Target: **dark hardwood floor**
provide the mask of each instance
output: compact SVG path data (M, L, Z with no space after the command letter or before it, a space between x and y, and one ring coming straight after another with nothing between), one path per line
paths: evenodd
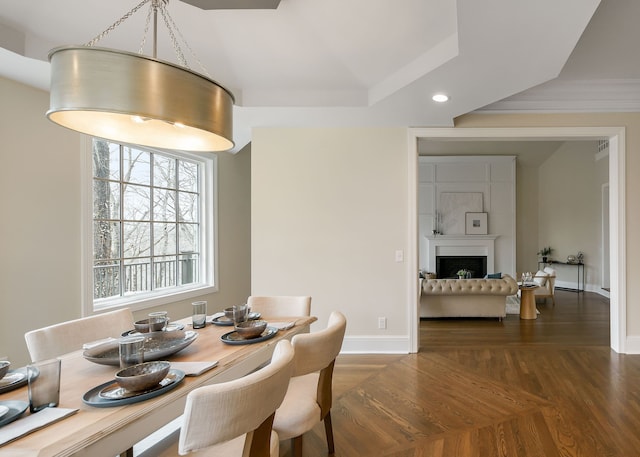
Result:
M406 355L340 355L336 364L332 415L337 456L453 456L458 457L528 456L640 457L640 356L617 354L609 348L609 300L596 294L556 291L556 306L539 302L539 318L525 322L516 315L508 315L502 322L492 319L425 320L420 323L421 348L419 353ZM324 428L320 425L304 436L304 457L327 456ZM290 443L282 443L280 456L291 456Z

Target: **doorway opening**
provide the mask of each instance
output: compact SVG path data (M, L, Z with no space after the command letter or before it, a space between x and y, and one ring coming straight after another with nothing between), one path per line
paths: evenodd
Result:
M417 197L418 139L481 141L498 141L507 139L511 141L560 141L609 140L608 232L610 289L610 322L611 348L620 353L626 353L626 276L625 199L625 140L623 127L543 127L541 128L421 128L409 129L408 165L409 169L409 224L410 230L407 269L408 267L409 325L410 351L417 352L419 347L419 306L417 276L415 272L418 268Z

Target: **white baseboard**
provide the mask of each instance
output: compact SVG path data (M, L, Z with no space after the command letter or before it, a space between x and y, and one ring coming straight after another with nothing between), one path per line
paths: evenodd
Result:
M602 296L607 297L605 298L610 298L610 292L601 288L602 287L596 287L592 290L589 290L589 291L597 293Z
M606 297L609 298L609 292L603 289L598 285L591 284L587 283L585 287L585 291L589 292L593 292ZM576 286L576 282L566 281L556 281L555 286L559 289L570 291L575 291Z
M399 335L393 336L372 336L345 336L342 347L341 353L346 354L362 354L373 353L382 354L386 353L391 354L409 354L410 341L408 336Z
M626 354L640 354L640 336L628 336L626 341Z

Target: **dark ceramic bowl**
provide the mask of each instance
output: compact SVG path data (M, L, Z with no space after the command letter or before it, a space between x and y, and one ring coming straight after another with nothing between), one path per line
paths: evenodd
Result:
M257 338L263 333L267 326L267 321L261 320L252 320L239 323L235 327L236 332L243 338L248 339Z
M10 367L10 362L8 361L0 361L0 379L4 378L4 377L7 373Z
M170 362L166 361L152 361L134 365L119 371L115 376L116 381L120 386L129 391L134 392L147 390L157 385L165 378L169 371L170 367Z

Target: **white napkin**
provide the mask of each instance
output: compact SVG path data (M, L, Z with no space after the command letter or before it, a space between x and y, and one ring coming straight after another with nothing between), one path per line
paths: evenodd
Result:
M210 321L211 319L215 319L226 315L225 314L224 312L219 312L207 317L207 320Z
M291 328L295 325L295 321L290 321L292 322L268 322L268 326L278 328L276 329L283 330L287 330Z
M214 361L210 362L171 362L171 367L180 370L184 372L186 376L198 376L207 371L218 365L218 361Z
M36 413L30 414L0 428L0 446L19 438L76 413L78 409L61 408L53 407L48 407Z

